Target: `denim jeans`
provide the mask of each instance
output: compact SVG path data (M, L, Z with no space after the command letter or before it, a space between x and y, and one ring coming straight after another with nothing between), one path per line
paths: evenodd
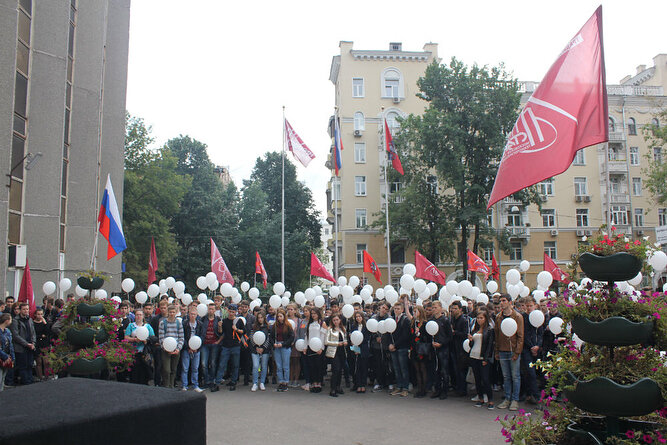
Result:
M500 351L499 354L500 362L504 380L503 384L505 393L505 399L509 401L518 401L520 392L521 381L520 376L520 367L521 355L516 360L512 360L513 352L509 351Z
M205 384L209 385L213 383L213 380L216 374L217 367L220 348L218 344L205 344L200 348L202 371L203 369L203 380Z
M521 359L523 363L525 370L525 389L529 396L531 396L537 400L540 400L540 393L538 389L536 372L534 366L530 366L530 364L536 361L538 357L534 357L530 351L531 350L524 350L521 355Z
M409 359L408 357L409 349L399 349L391 352L391 356L395 374L397 387L400 389L408 390L409 386Z
M270 355L269 353L265 353L261 354L252 353L252 378L253 384L265 383Z
M190 353L187 349L181 353L181 362L182 368L181 381L184 388L188 388L188 372L191 365L192 369L192 373L190 382L196 389L199 385L198 380L198 372L200 360L200 350L194 353Z
M17 374L21 381L22 385L33 384L32 364L34 359L32 350L29 350L26 348L25 352L20 353L15 351L15 372L15 378Z
M234 385L238 380L240 357L240 346L233 347L222 347L221 350L215 382L216 384L220 384L227 369L228 363L231 357L231 381Z
M277 377L278 383L289 383L289 374L290 360L291 348L280 347L282 348L274 348L274 359L276 364L277 372Z

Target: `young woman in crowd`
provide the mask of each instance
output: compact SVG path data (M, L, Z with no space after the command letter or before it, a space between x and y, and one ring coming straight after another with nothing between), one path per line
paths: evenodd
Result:
M368 379L368 371L370 352L370 344L372 335L366 326L366 321L363 312L356 312L354 315L353 330L359 330L363 335L363 339L361 344L356 347L352 346L355 357L353 372L354 374L354 386L357 393L365 393Z
M414 397L419 398L425 397L426 393L426 387L428 376L428 370L427 366L432 358L432 338L427 332L425 327L428 320L423 306L415 306L415 314L411 322L411 329L414 340L411 356L417 384Z
M12 322L12 316L8 313L2 313L0 316L0 391L4 390L5 375L10 370L11 370L15 361L15 355L13 345L12 335L9 327Z
M310 315L307 324L307 334L306 338L308 343L306 353L310 378L310 392L317 393L321 392L323 377L323 349L316 351L312 350L310 346L310 339L317 337L324 343L324 339L326 331L326 326L323 322L321 316L321 312L319 308L313 307L310 311Z
M345 350L348 343L346 339L346 332L339 314L335 314L330 317L331 325L326 333L325 345L326 349L326 357L332 360L332 374L331 381L330 396L335 397L339 394L343 394L341 387L341 377L344 364L346 358L345 354Z
M255 322L252 328L249 340L251 349L252 365L252 374L253 384L250 391L254 392L259 388L262 392L266 389L265 384L269 359L270 357L271 345L270 330L266 320L266 313L262 310L255 314ZM253 335L257 332L262 332L265 339L263 343L259 345L255 344Z
M467 336L470 344L470 362L473 370L478 400L475 405L477 407L483 407L486 401L488 409L494 409L493 394L491 384L491 372L494 355L494 342L495 334L493 329L490 325L490 319L487 310L478 310L474 331Z
M289 361L289 376L290 386L295 388L299 386L298 382L301 369L301 353L292 346ZM297 304L293 303L287 304L287 315L288 321L293 322L293 326L295 333L295 342L298 337L298 331L300 324L300 320L298 316Z
M278 386L278 391L282 392L288 390L291 347L294 340L294 332L291 324L287 319L286 312L281 308L276 311L276 318L271 330L271 340L273 347L274 358L276 363Z
M144 314L143 309L139 308L135 310L135 321L129 324L125 331L125 341L134 343L136 348L135 360L130 373L130 381L133 383L147 385L152 373L152 358L148 344L151 340L155 338L155 334L151 325L146 323L144 319ZM136 337L136 328L143 326L148 330L149 336L147 340L141 340Z
M36 364L35 369L37 379L43 381L47 379L48 360L46 354L47 350L50 346L52 337L51 330L51 325L44 316L44 309L40 308L37 308L34 313L34 318L33 322L36 336L35 361Z

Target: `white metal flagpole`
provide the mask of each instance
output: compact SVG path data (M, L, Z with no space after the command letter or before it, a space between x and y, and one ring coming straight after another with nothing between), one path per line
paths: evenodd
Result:
M390 191L387 173L387 165L389 161L389 154L386 150L386 138L384 122L384 114L382 111L383 118L381 123L383 131L382 130L383 138L383 145L382 149L386 152L386 160L384 164L385 193L385 204L386 226L386 236L387 258L388 279L388 283L390 286L392 282L391 271L391 255L390 236L389 213L389 191Z
M285 178L285 140L286 136L285 129L285 106L283 106L283 133L282 156L282 190L281 227L281 282L284 283L285 281L285 261L284 257L285 247Z

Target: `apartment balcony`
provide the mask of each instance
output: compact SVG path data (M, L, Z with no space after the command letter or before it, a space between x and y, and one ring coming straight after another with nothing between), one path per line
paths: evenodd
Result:
M530 237L530 227L525 227L507 226L506 228L509 234L509 238L517 238L523 240L528 240Z
M628 172L628 167L626 159L619 159L617 160L610 160L606 163L603 163L601 167L601 172L606 174L608 168L610 173L627 174Z
M612 192L611 195L610 204L614 205L616 204L621 205L625 205L630 204L630 197L629 193L625 192L618 192L616 193ZM607 193L604 193L603 196L606 203L607 197Z
M607 91L608 95L625 96L660 96L664 95L663 86L645 86L623 85L607 85Z
M609 131L609 142L623 142L627 140L623 131Z
M327 243L327 250L331 252L331 253L335 253L335 248L336 242L335 238L331 238L333 239L329 239ZM341 248L342 246L343 245L341 240L338 240L338 247Z

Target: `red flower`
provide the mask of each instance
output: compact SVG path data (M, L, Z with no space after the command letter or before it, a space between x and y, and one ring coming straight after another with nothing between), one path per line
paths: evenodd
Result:
M628 439L631 439L635 437L635 435L634 431L630 430L628 430L625 434Z

